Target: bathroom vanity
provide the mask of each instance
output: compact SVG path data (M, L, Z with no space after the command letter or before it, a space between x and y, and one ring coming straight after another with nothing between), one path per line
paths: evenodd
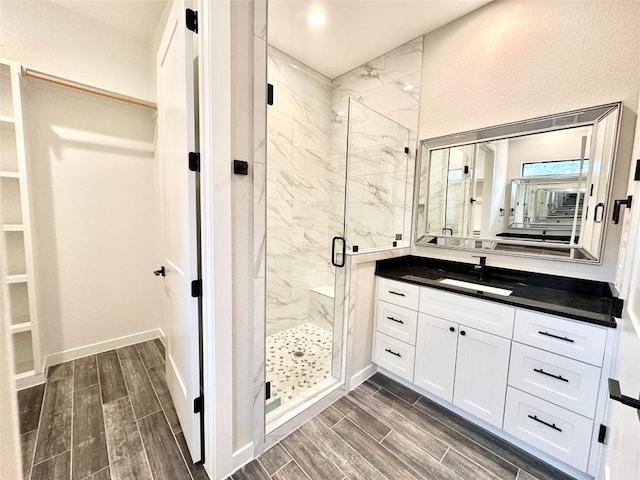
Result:
M617 335L616 318L621 315L622 302L614 296L606 283L504 269L471 264L409 256L376 262L377 285L373 361L386 373L456 413L576 476L594 476L605 430L603 426L607 389Z

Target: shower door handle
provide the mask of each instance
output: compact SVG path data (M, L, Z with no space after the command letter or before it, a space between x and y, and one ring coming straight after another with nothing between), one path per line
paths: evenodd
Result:
M345 264L346 241L343 237L337 236L332 238L332 243L331 262L333 266L342 268ZM340 262L336 261L336 241L342 241L341 258Z

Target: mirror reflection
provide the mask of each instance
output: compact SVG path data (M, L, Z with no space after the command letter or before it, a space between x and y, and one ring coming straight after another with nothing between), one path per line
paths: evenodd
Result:
M472 249L489 249L501 252L550 255L585 261L597 261L600 253L618 120L619 103L605 106L441 138L422 141L416 200L416 241L417 245Z

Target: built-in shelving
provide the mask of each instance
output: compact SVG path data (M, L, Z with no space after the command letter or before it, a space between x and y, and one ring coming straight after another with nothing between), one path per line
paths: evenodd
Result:
M34 383L33 379L43 373L39 345L36 295L29 198L29 185L26 164L26 156L22 112L20 64L0 60L0 207L0 229L6 254L5 265L3 271L8 292L11 323L9 328L13 340L15 377L18 388Z

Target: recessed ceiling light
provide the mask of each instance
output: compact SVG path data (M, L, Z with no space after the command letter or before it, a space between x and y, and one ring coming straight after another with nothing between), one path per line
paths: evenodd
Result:
M309 24L315 27L320 27L326 23L326 15L323 11L316 7L308 13L307 17Z
M414 89L414 86L410 84L406 84L404 87L405 92L406 91L410 91Z

